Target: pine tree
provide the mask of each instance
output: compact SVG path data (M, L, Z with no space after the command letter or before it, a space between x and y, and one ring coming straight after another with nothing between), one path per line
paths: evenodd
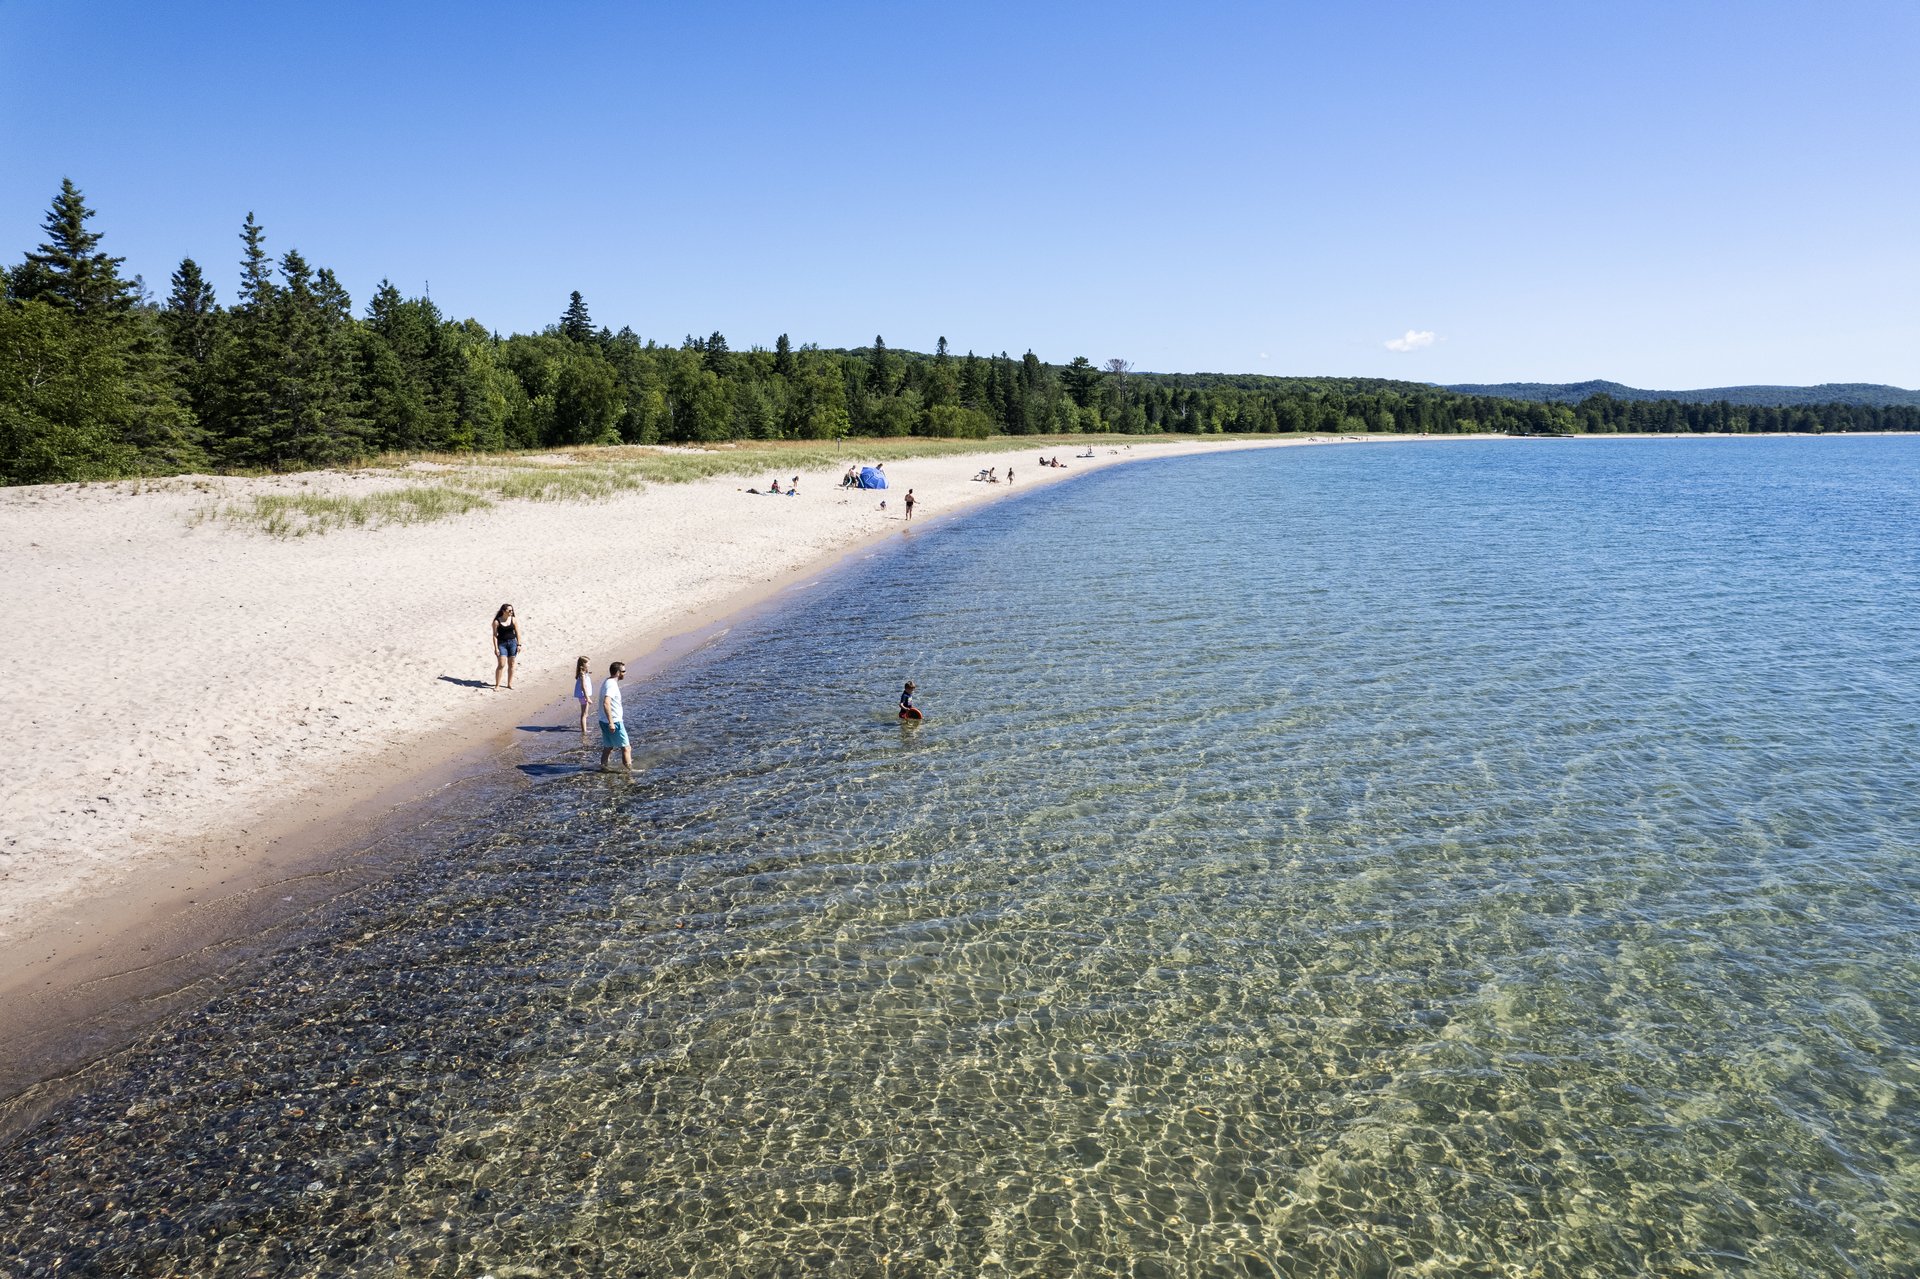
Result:
M364 451L366 424L360 414L353 365L351 301L329 269L313 272L298 250L289 250L282 258L277 326L286 358L278 388L283 412L277 416L272 462L280 467L292 462L325 465L349 460Z
M116 349L93 340L92 326L82 324L71 312L38 300L0 305L0 482L18 485L109 478L126 473L135 463L134 451L122 440L125 377Z
M118 269L124 259L107 255L99 249L101 234L88 229L87 222L94 214L70 179L65 179L42 225L49 238L13 272L9 290L17 300L40 300L83 317L125 314L136 300L133 288L119 276Z
M1077 406L1085 408L1090 406L1101 377L1100 371L1084 356L1078 356L1062 371L1062 380L1070 397Z
M264 230L250 211L243 224L240 293L215 356L215 413L210 425L218 449L231 462L260 464L272 460L277 387L284 358L275 322L278 296L264 244Z
M586 342L592 340L595 330L581 292L571 291L569 303L562 316L559 327L562 335L576 341Z
M786 333L781 333L776 342L773 370L776 374L790 379L794 376L796 369L792 346L789 337Z
M970 350L963 361L959 390L960 403L967 408L983 410L987 408L987 383L986 372L977 356Z
M732 371L733 363L729 345L723 334L716 330L705 341L703 358L706 369L724 378Z
M9 289L20 301L22 318L41 332L21 336L27 350L64 350L67 366L57 371L41 366L9 428L15 440L2 451L19 455L8 470L31 470L44 479L149 471L173 472L203 463L194 423L175 375L170 347L150 305L135 309L140 287L120 277L121 260L100 250L100 235L86 225L93 214L71 181L65 180L43 224L48 239L10 275Z
M882 336L876 335L869 359L870 370L868 380L869 387L876 395L885 396L892 393L897 376L897 362L888 349Z
M195 261L186 257L172 275L170 296L156 318L166 342L166 362L193 418L193 440L197 449L204 444L218 412L213 361L217 347L221 317L214 291Z
M171 290L162 314L171 344L182 366L201 366L212 356L219 311L214 291L195 261L190 257L184 259L171 277Z

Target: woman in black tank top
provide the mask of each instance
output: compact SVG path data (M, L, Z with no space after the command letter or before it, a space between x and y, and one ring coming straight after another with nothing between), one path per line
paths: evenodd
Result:
M505 672L507 689L512 690L514 668L520 645L520 635L513 606L504 603L497 612L492 623L493 645L496 657L495 690L501 688L501 673Z

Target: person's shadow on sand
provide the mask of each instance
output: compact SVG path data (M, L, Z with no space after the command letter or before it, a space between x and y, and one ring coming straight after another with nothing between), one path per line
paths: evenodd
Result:
M462 679L448 675L443 675L437 678L441 681L469 688L484 689L492 687L487 682L480 680Z

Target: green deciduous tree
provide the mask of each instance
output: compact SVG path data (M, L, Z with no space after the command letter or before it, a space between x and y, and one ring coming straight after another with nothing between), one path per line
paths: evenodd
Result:
M625 399L611 366L597 354L580 353L562 362L554 383L553 444L619 444L618 424L625 405Z
M948 404L930 407L926 414L926 434L937 437L984 438L991 434L994 424L989 416L979 410Z

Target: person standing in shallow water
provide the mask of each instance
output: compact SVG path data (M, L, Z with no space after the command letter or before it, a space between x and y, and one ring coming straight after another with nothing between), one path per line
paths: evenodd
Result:
M631 772L631 756L630 743L625 723L620 683L624 676L625 663L614 662L609 665L609 675L601 686L599 723L602 745L600 768L606 772L611 754L616 748L620 752L624 771Z
M578 704L580 730L584 736L588 732L589 715L593 699L593 683L589 669L589 658L584 656L577 657L573 695Z
M903 720L918 720L923 718L921 711L913 705L912 699L917 685L910 680L904 684L899 703L899 718Z
M512 690L515 663L521 646L521 638L514 609L511 604L502 604L492 623L492 638L496 658L495 691L501 687L501 675L504 670L507 690Z

